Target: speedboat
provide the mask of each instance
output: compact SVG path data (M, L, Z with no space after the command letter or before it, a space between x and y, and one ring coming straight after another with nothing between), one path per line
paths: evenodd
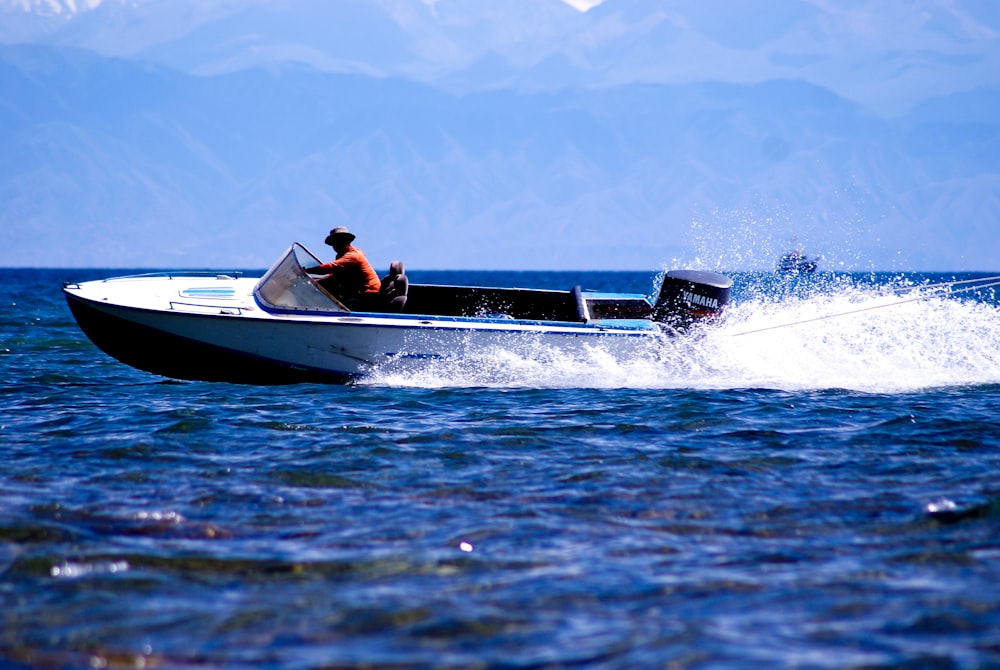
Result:
M776 265L776 271L783 274L806 274L814 272L817 268L818 264L816 259L809 258L802 250L792 250L782 255L779 259Z
M381 301L353 311L303 270L321 262L303 246L295 242L261 278L232 273L174 272L125 276L63 285L66 300L81 329L100 349L123 363L158 375L178 379L264 384L307 382L349 382L381 369L405 368L435 360L468 357L493 348L535 344L570 352L594 345L605 345L614 351L633 352L664 336L681 334L699 322L719 315L728 301L732 280L718 273L681 270L666 273L655 301L640 294L585 291L578 287L567 290L457 286L410 283L400 262L394 262L382 283Z

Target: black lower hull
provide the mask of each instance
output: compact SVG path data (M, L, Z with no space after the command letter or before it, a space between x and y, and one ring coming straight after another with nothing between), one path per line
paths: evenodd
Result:
M351 379L342 375L291 367L267 360L169 334L108 313L93 306L87 301L66 293L67 303L81 329L98 348L119 361L137 369L174 379L272 385L309 382L326 383L344 383Z

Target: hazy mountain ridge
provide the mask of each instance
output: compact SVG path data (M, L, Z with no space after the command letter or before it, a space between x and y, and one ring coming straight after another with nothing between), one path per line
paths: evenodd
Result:
M846 4L818 0L670 3L659 0L609 0L583 14L559 0L495 2L491 0L189 0L104 0L90 10L59 14L53 22L35 12L15 11L29 0L0 0L0 43L34 42L91 49L106 55L145 59L191 73L211 75L295 61L325 71L405 78L448 87L457 92L512 87L530 91L643 83L683 83L712 80L748 84L775 79L806 80L885 114L899 114L935 93L964 91L995 79L1000 67L1000 4L963 0L855 0Z
M989 225L1000 215L999 125L983 123L998 92L988 88L956 96L962 115L945 99L927 103L906 119L886 121L820 87L787 80L742 87L730 84L636 85L536 94L496 91L460 96L408 81L326 73L300 67L258 69L214 77L194 77L161 67L70 50L36 47L0 47L0 141L9 149L0 156L0 265L264 266L295 238L320 250L324 230L346 224L362 233L363 246L378 264L399 257L416 267L497 268L654 268L675 258L731 268L767 266L792 234L826 256L831 267L842 261L852 267L990 268L994 266ZM919 245L919 231L958 239L953 256ZM770 219L771 238L760 233L762 219Z

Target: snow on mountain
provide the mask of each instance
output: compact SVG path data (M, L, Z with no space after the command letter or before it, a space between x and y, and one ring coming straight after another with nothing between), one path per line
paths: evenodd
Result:
M45 16L57 15L62 16L71 16L81 11L86 11L94 8L101 4L101 0L0 0L0 11L20 11L24 13Z
M81 14L89 11L99 6L103 0L0 0L0 43L30 43L46 39L68 25Z
M563 0L564 3L582 12L586 12L603 3L606 0Z

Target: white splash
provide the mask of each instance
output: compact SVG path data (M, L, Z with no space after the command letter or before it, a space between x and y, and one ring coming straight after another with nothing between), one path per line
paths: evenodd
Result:
M733 306L723 324L709 336L721 369L727 369L732 380L748 387L795 389L837 388L876 392L895 392L941 387L1000 383L1000 311L985 304L940 298L903 303L898 296L861 291L773 303L755 301Z
M784 299L754 298L732 304L722 321L695 333L651 343L647 350L623 358L600 346L588 347L583 354L567 355L552 348L532 347L528 350L492 349L470 359L429 361L414 371L378 373L364 383L417 387L651 388L727 389L732 388L759 388L789 390L842 389L879 393L896 393L943 387L1000 384L1000 310L989 304L940 297L910 302L875 288L841 290L833 294Z

